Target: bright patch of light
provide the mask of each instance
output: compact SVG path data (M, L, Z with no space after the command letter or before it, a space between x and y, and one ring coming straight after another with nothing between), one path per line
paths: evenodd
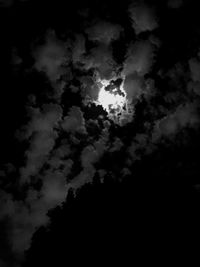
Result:
M119 95L116 91L118 90L116 90L112 92L106 91L104 87L103 86L101 90L100 88L99 96L98 97L98 101L102 106L108 113L112 110L121 110L124 106L126 102L126 97L122 95Z
M125 119L126 120L126 124L131 119L132 120L133 111L127 98L127 94L123 88L123 81L120 86L116 87L111 82L111 80L104 80L106 79L101 80L100 78L96 81L99 88L98 98L95 102L96 105L101 105L103 109L107 112L108 116L108 118L112 120L116 123L121 125L125 123Z

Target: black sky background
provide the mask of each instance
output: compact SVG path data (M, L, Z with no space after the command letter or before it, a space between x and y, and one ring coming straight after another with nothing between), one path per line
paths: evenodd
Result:
M129 261L142 261L163 263L170 262L171 256L176 256L178 262L188 256L189 264L199 253L198 244L200 202L199 197L200 174L199 105L199 93L190 88L194 88L200 81L199 67L191 68L191 59L198 59L200 44L200 22L198 1L143 1L149 6L153 8L158 25L155 29L137 34L131 23L128 11L130 4L134 1L46 1L24 1L0 1L0 91L0 120L1 124L0 139L0 189L0 220L0 267L65 266L89 265L93 266L109 264L113 267L117 262L121 266L129 266ZM112 46L114 58L122 69L130 43L154 38L158 48L155 53L152 65L142 77L142 82L149 80L153 83L151 90L152 96L147 96L142 92L139 97L133 100L135 112L133 121L121 127L110 120L110 126L105 126L106 112L94 105L88 107L83 104L84 92L75 93L66 89L72 85L82 89L82 75L92 76L93 70L81 69L71 61L67 66L59 81L64 81L65 85L61 97L57 97L57 88L45 72L38 71L35 63L39 61L38 48L44 44L49 32L54 31L58 40L72 48L76 43L76 34L82 34L86 40L86 52L91 51L96 44L91 42L87 36L86 28L90 27L97 19L101 21L105 20L115 25L120 25L123 29L119 39L113 41ZM22 211L24 206L33 204L27 196L30 189L43 194L41 180L27 180L23 185L21 167L28 165L25 152L30 150L32 139L27 133L32 127L30 123L34 118L34 113L31 108L50 111L55 109L44 104L57 105L62 108L62 119L69 114L70 107L79 106L87 125L87 134L63 132L57 127L59 135L44 164L35 176L44 177L49 168L51 156L66 142L70 145L70 159L74 162L70 173L66 175L66 181L70 182L81 173L82 169L87 173L87 163L83 164L82 150L103 136L108 142L104 152L96 162L88 159L96 171L91 183L83 182L75 194L70 188L66 199L45 209L49 222L36 225L24 255L13 252L12 246L15 241L11 238L15 224L15 214L8 208L16 205ZM165 128L161 134L154 126L160 123L163 117L171 118L171 114L175 114L183 103L195 103L195 123L184 122L184 118L193 117L193 112L183 110L179 123L176 130ZM116 145L118 151L110 152L116 138L120 139L123 144L121 149ZM106 171L102 183L98 169ZM25 230L21 230L21 236L28 234ZM27 216L26 211L24 217L23 226ZM105 119L97 118L101 114ZM77 145L73 137L79 140ZM12 198L8 203L4 200ZM136 151L132 146L133 141Z

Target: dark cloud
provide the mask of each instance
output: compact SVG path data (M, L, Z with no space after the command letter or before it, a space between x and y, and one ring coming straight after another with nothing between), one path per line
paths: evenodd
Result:
M1 205L0 220L6 220L7 224L9 223L9 241L11 248L11 252L15 255L15 259L20 262L23 258L24 251L30 247L32 235L40 226L47 225L49 219L47 216L47 212L63 202L66 198L68 190L66 183L66 178L71 171L73 161L65 158L70 155L70 150L69 145L65 144L54 150L51 157L49 154L50 150L54 148L49 144L48 135L43 138L43 131L52 130L50 123L41 130L38 126L37 129L40 129L40 134L36 137L36 142L41 144L28 151L28 158L26 167L22 169L21 185L22 187L25 182L29 186L23 189L24 198L20 200L17 199L9 193L1 192ZM48 166L39 174L39 168L41 168L44 163ZM30 182L29 176L35 177ZM31 139L32 147L35 141ZM39 181L40 187L35 186ZM56 109L54 105L54 113ZM54 139L50 140L54 143ZM46 157L45 161L42 159ZM46 118L48 116L42 116Z
M80 108L78 107L73 106L70 110L68 114L64 119L62 123L62 128L67 132L71 132L73 133L78 132L84 134L88 133L87 132L85 126L85 121L83 115L83 114Z
M128 148L128 152L130 156L132 161L135 162L133 161L141 160L141 157L144 152L140 150L144 150L144 149L147 145L148 139L147 141L148 137L146 134L137 134L135 138L130 147Z
M124 147L123 142L119 139L121 138L116 137L112 145L111 146L110 150L108 151L111 153L118 151Z
M126 92L129 99L136 98L140 97L143 93L145 85L144 84L144 79L135 72L136 73L131 74L126 76L124 82L124 88Z
M94 165L96 163L99 161L107 149L108 148L109 136L109 132L107 128L104 128L98 140L93 142L93 144L87 146L82 150L81 155L81 161L82 169L80 173L69 183L69 187L73 188L75 191L80 188L85 184L94 182L93 181L93 179L96 172L97 171Z
M103 44L101 44L91 49L89 55L86 56L83 61L84 67L84 69L88 70L93 69L97 70L102 80L103 79L111 79L116 75L117 69L117 65L113 57L112 50L111 48Z

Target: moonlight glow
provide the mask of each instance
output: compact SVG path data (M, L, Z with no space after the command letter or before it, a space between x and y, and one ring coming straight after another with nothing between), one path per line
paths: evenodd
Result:
M100 78L96 80L99 89L98 98L95 102L96 105L101 105L103 109L107 112L108 116L108 118L112 120L116 123L118 124L122 124L122 121L127 120L127 123L133 113L131 107L130 109L130 104L127 98L127 94L123 88L124 79L122 79L122 81L120 85L115 85L115 81L102 79L102 81Z
M99 80L98 84L99 88L99 92L98 97L97 104L101 105L105 111L109 114L110 113L121 113L126 104L126 93L123 89L121 84L120 87L120 88L115 87L113 88L108 88L108 85L109 87L111 81L107 80Z
M126 101L126 97L118 94L116 89L112 92L106 91L104 87L101 88L99 93L98 100L99 104L101 104L104 109L105 110L109 113L111 110L116 111L120 111L125 105Z

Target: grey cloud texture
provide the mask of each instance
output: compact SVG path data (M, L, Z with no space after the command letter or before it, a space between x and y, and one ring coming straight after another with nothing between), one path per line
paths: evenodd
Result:
M141 160L144 155L149 155L157 149L157 144L164 142L167 140L171 142L176 142L177 134L187 129L187 128L192 129L199 129L200 124L199 111L199 104L198 100L193 102L188 102L177 106L174 111L168 111L168 115L161 117L163 118L154 122L154 126L152 130L148 133L148 131L140 134L138 134L134 137L132 142L130 146L128 147L127 152L130 157L127 161L127 166L131 165L135 162Z
M156 140L163 136L164 137L169 138L177 133L186 127L193 128L199 127L199 122L200 122L199 118L199 114L198 107L199 103L195 101L196 102L189 102L181 105L177 107L175 111L171 113L156 123L154 135L155 140Z
M155 51L156 47L149 41L138 41L130 44L128 48L126 56L126 60L124 61L124 65L123 72L126 76L130 75L136 72L137 74L142 76L148 73L151 69L154 62L155 55Z
M30 184L26 192L26 197L22 200L15 200L12 195L2 191L0 205L1 203L0 219L7 218L10 226L9 229L9 242L11 245L11 249L15 256L20 259L22 257L24 251L29 248L32 235L39 227L48 223L47 211L62 203L65 199L67 194L66 179L67 175L70 173L73 161L69 159L64 159L65 157L70 155L70 147L65 143L50 156L49 153L53 148L55 140L52 136L53 128L57 123L61 115L61 110L60 106L54 105L48 105L44 107L43 111L38 110L33 112L32 120L28 126L27 138L32 136L36 132L35 137L30 139L31 147L27 152L27 164L21 171L22 183L30 183L29 175L33 176L35 181L41 181L41 189L36 189ZM48 168L43 171L43 174L39 174L39 170L44 163L48 163ZM47 162L47 156L50 157Z
M83 114L80 108L75 106L72 106L68 114L64 119L62 123L62 128L67 132L75 133L76 132L84 134L88 133L87 132L85 126L85 120L83 116Z
M128 160L128 165L133 163L131 162L133 162L141 160L142 155L145 155L144 150L147 149L149 140L148 139L148 135L143 133L144 134L137 134L131 144L127 150L129 155L131 159L131 161Z
M128 99L132 99L133 98L135 99L141 96L142 93L143 95L143 90L145 85L144 83L144 79L141 77L136 74L138 73L135 73L128 75L125 77L124 84L124 88L127 94Z
M124 147L124 145L120 138L116 137L114 141L109 150L110 154L111 153L118 151Z
M131 100L134 99L134 100L139 99L142 95L146 97L152 94L153 87L153 83L152 83L144 78L144 75L150 72L156 59L157 46L148 40L146 41L136 41L135 43L131 43L127 49L126 58L124 62L122 72L125 77L124 82L124 88L127 94L127 98Z
M25 167L21 168L21 173L22 181L28 181L31 175L36 175L44 163L46 158L50 152L53 148L57 137L57 133L54 128L58 125L58 123L61 119L62 113L62 109L59 105L53 104L44 105L42 110L36 108L31 108L32 116L30 123L27 126L25 135L26 139L31 139L30 148L26 152L26 161L27 163Z
M196 58L194 57L190 59L188 63L189 63L189 69L191 77L191 79L189 83L188 84L188 91L190 94L192 93L199 96L200 94L200 63L199 56L200 54L198 52L198 56Z
M20 257L31 244L31 237L40 226L48 224L49 220L47 215L48 211L65 201L69 189L73 188L75 192L86 183L92 183L94 176L98 172L102 182L108 171L95 167L106 152L111 154L125 149L128 155L127 164L121 171L122 177L131 174L129 167L135 162L141 160L143 155L151 154L159 142L164 139L175 140L176 134L187 128L197 129L199 125L198 100L193 101L194 93L197 100L200 94L200 62L198 58L191 58L188 63L188 76L191 80L188 84L188 91L183 93L178 92L180 84L177 75L184 76L184 71L177 72L172 68L168 79L173 81L174 91L162 95L162 101L166 105L156 104L152 100L154 96L160 96L163 88L155 88L153 79L147 79L145 75L150 74L154 66L159 44L154 36L143 40L139 34L145 32L150 32L158 27L158 20L155 14L155 10L142 2L135 2L129 6L128 13L137 36L137 40L127 43L124 62L118 65L114 57L112 43L118 39L123 31L122 26L106 21L98 20L85 29L84 33L75 34L66 41L60 41L52 31L46 35L43 44L33 46L32 54L35 60L34 67L39 73L43 72L50 82L55 91L60 91L59 95L62 105L55 98L53 104L45 104L38 108L36 97L29 108L29 121L23 128L21 132L21 140L29 144L25 154L25 163L20 169L20 190L25 190L25 196L19 201L13 195L2 190L0 197L0 219L7 218L10 224L10 233L9 241L12 246L12 251ZM140 123L144 125L144 131L135 129L132 133L128 145L117 136L117 126L107 120L103 115L93 119L88 119L84 112L85 106L91 101L87 99L97 100L99 88L94 77L109 79L116 78L119 71L125 77L124 86L128 99L132 104L133 111L122 122L119 131L123 131L123 126L132 121L137 115L137 104L145 100L144 109L148 116ZM66 107L63 92L69 90L82 99L80 106L71 103ZM72 74L75 83L67 81L61 76L66 76ZM78 172L68 180L73 168ZM89 137L89 132L93 130L95 133ZM3 175L8 174L8 169ZM67 114L63 119L63 113ZM111 140L111 134L115 135Z
M9 242L11 245L11 249L15 256L19 257L23 257L23 252L29 248L32 236L35 231L41 226L47 224L49 219L47 216L47 212L51 209L62 203L65 199L67 194L66 185L66 180L65 173L58 171L48 173L42 177L42 187L40 191L35 190L30 188L28 192L25 200L21 201L13 199L11 195L3 193L1 193L1 206L0 219L6 218L10 226L9 229ZM69 166L68 173L70 169L70 164Z
M83 60L84 68L87 70L92 69L96 69L98 72L102 80L103 79L110 79L116 75L117 65L113 57L111 48L103 44L101 44L91 49L89 55L85 57L84 62Z
M108 45L113 41L119 38L120 34L123 30L123 28L119 25L104 21L97 21L95 24L86 29L86 32L88 35L89 40L94 41Z
M90 183L92 183L95 174L97 170L96 169L94 165L96 163L99 161L108 147L109 137L109 132L108 128L105 127L102 131L102 132L98 140L94 141L95 142L91 145L86 146L82 151L81 156L81 161L82 169L80 173L68 184L69 188L72 188L75 192L85 184Z
M132 24L133 27L137 35L138 34L139 34L146 31L151 31L158 27L158 23L155 14L155 10L151 7L147 6L143 1L135 1L130 5L129 10L129 14Z
M195 58L193 58L189 60L189 64L191 75L192 80L195 82L200 82L200 63L199 59Z
M54 35L56 34L52 31L48 31L44 44L40 45L35 49L34 50L33 55L35 59L35 68L40 72L44 72L48 78L52 83L56 82L60 77L61 75L65 73L66 69L66 65L68 64L69 60L69 52L67 46Z
M86 52L85 43L85 39L84 35L78 34L75 36L75 40L73 44L72 53L72 61L74 65L75 65L82 62L84 59L84 57Z
M23 253L30 247L32 235L40 226L47 225L49 221L47 214L49 210L54 208L62 203L66 198L68 190L66 183L67 177L71 171L73 162L70 158L70 145L66 142L60 145L58 149L54 149L50 156L49 152L53 149L52 142L49 146L48 134L53 131L53 127L60 117L60 109L57 109L57 105L46 105L46 112L38 112L36 117L33 114L32 122L29 126L29 132L28 136L31 136L31 133L38 130L39 135L36 135L36 140L37 146L34 146L35 142L32 138L30 140L32 149L27 150L28 157L27 160L27 164L23 170L21 179L22 179L20 190L22 190L25 195L22 200L15 199L12 194L2 191L0 195L0 219L6 219L9 226L9 238L8 242L10 243L12 252L15 256L17 261L23 259ZM39 167L40 169L45 162L46 166L43 171L39 173ZM38 189L34 184L39 181L41 185ZM29 178L31 174L33 178L31 182ZM25 182L26 188L22 187ZM54 139L50 140L54 143ZM45 139L43 135L45 132ZM45 156L45 161L43 160Z

